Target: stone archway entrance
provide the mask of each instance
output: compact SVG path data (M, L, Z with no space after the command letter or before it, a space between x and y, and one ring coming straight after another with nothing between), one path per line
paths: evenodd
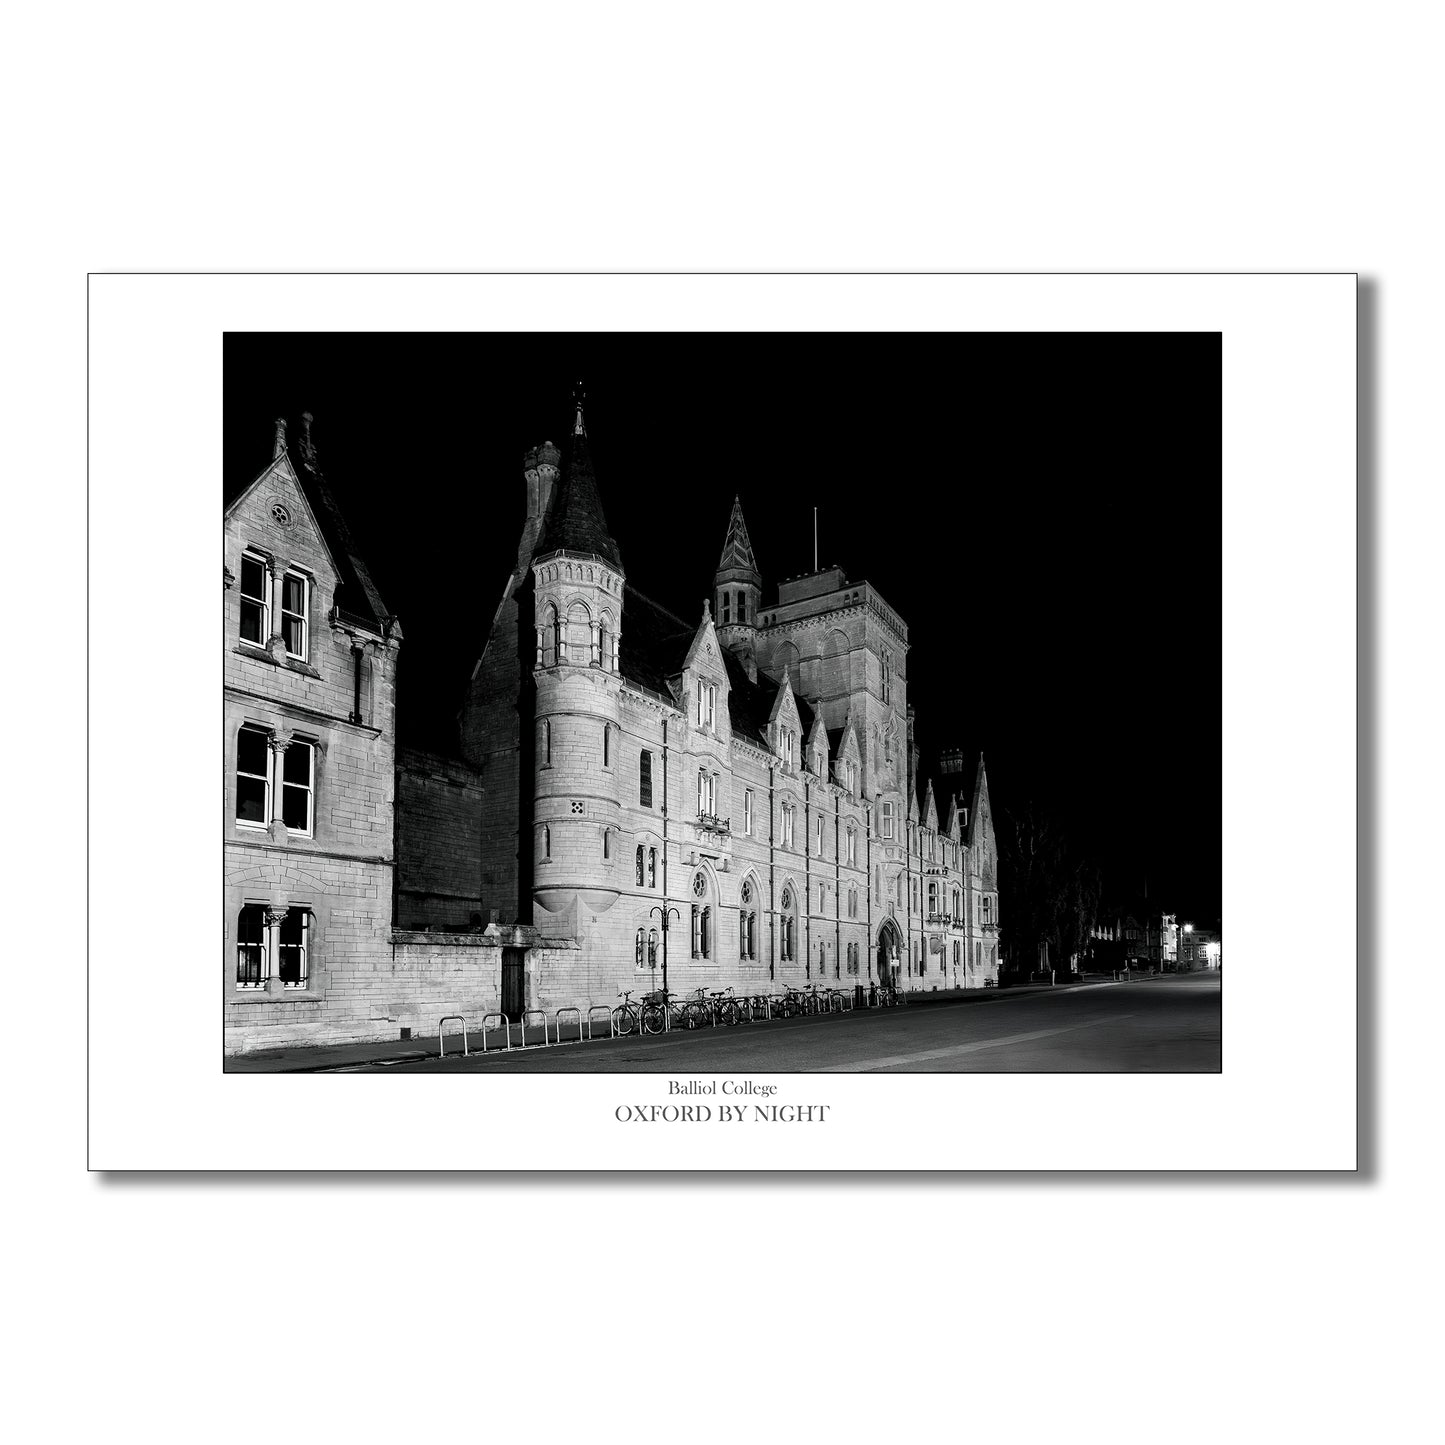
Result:
M880 927L875 952L876 977L880 983L896 985L901 958L902 942L901 934L892 919L885 919Z

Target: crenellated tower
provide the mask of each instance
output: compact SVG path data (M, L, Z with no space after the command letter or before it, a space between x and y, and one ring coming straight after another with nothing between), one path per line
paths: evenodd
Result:
M757 681L756 644L758 617L762 596L762 581L743 516L740 499L735 497L724 544L714 581L714 617L719 644L730 651L743 663L751 680Z
M550 931L581 937L592 915L607 911L616 900L624 873L619 833L620 683L618 664L625 576L617 544L608 530L597 487L579 390L565 468L551 487L538 465L537 492L543 519L533 555L534 653L532 898L539 927L550 914Z

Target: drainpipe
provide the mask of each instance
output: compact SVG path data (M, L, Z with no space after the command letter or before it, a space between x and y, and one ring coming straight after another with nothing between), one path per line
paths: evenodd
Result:
M769 819L769 863L770 981L776 981L777 945L777 933L775 861L774 779L775 773L775 763L770 759L768 775Z
M668 748L667 731L668 721L665 715L662 720L662 812L663 826L662 873L663 889L662 912L662 974L664 999L670 998L668 991L668 851L669 826L668 793Z
M841 981L842 948L841 936L841 799L836 795L834 800L835 808L835 976Z
M803 912L805 943L805 979L811 979L811 861L812 835L811 831L810 786L806 773L804 779L805 811L805 906Z
M872 850L873 832L871 811L865 807L865 887L867 934L870 947L868 958L868 977L871 984L873 977L872 973L874 940L872 925L872 917L874 882Z

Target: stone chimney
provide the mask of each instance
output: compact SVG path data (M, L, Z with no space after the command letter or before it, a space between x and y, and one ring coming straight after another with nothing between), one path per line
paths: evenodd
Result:
M285 453L287 424L285 417L277 417L274 423L273 461L278 459Z

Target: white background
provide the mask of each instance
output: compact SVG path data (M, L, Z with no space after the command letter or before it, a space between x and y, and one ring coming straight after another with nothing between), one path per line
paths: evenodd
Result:
M226 330L643 329L1166 330L1222 333L1224 361L1224 811L1228 827L1223 890L1228 954L1224 1073L1151 1079L992 1074L781 1079L781 1102L831 1104L825 1128L618 1128L617 1107L667 1101L666 1080L477 1075L443 1087L431 1076L242 1079L219 1074L217 973L197 966L194 939L215 938L221 917L219 848L161 849L170 932L151 945L165 991L137 989L132 970L91 965L92 1168L968 1168L1351 1168L1355 1162L1354 900L1340 889L1341 838L1353 835L1352 800L1319 782L1354 751L1355 276L1337 274L1276 276L337 277L97 276L91 281L90 530L107 544L92 551L92 688L114 720L92 737L92 816L123 816L136 783L129 759L146 751L163 710L165 777L214 780L222 656L215 572L220 441L219 341ZM110 598L125 595L136 557L161 550L176 594L213 600L167 616L167 647L187 664L158 674L109 628ZM111 834L95 829L90 903L95 917L125 916L136 875L114 864ZM217 787L164 788L168 829L197 841L218 834ZM170 398L165 448L154 449L156 392ZM1331 916L1329 936L1304 944L1297 920ZM447 507L398 483L397 506ZM496 579L476 578L480 608L490 608ZM502 479L477 475L450 484L495 489ZM487 376L477 376L478 417L485 425ZM1075 485L1089 485L1092 461L1082 457ZM1298 987L1306 955L1312 986Z
M159 1439L387 1435L430 1427L449 1398L458 1426L489 1433L561 1426L717 1437L843 1422L851 1435L930 1429L1012 1439L1407 1438L1419 1433L1439 1338L1437 937L1439 428L1441 299L1435 20L1422 6L799 6L535 8L499 21L469 10L282 7L53 7L10 28L4 57L9 251L3 395L8 509L9 968L7 1078L12 1258L10 1415L25 1434L144 1430ZM1373 318L1363 514L1362 908L1364 1145L1361 1174L1318 1178L967 1178L660 1181L103 1179L83 1173L85 271L129 268L568 268L1359 269ZM163 780L178 662L166 645L169 553L149 546L111 599L106 621L157 680L140 719L97 692L92 716L142 740L124 812L91 823L132 883L119 916L92 914L93 962L128 971L162 1015L170 988L147 944L173 926L172 880L131 865L176 839ZM1354 881L1348 814L1354 759L1329 752L1316 786L1333 824L1332 909L1278 886L1272 901L1294 926L1298 1006L1323 987ZM149 414L158 490L129 500L164 509L179 396L158 373ZM1281 868L1301 840L1298 820L1252 814L1229 827L1269 830ZM736 1411L707 1407L703 1380L738 1380ZM686 1254L719 1239L746 1252L746 1268ZM1261 615L1261 632L1311 631L1313 613ZM665 1262L646 1271L597 1269L646 1251ZM1319 510L1298 496L1291 524L1307 533ZM192 1082L176 1070L171 1105L181 1109Z

